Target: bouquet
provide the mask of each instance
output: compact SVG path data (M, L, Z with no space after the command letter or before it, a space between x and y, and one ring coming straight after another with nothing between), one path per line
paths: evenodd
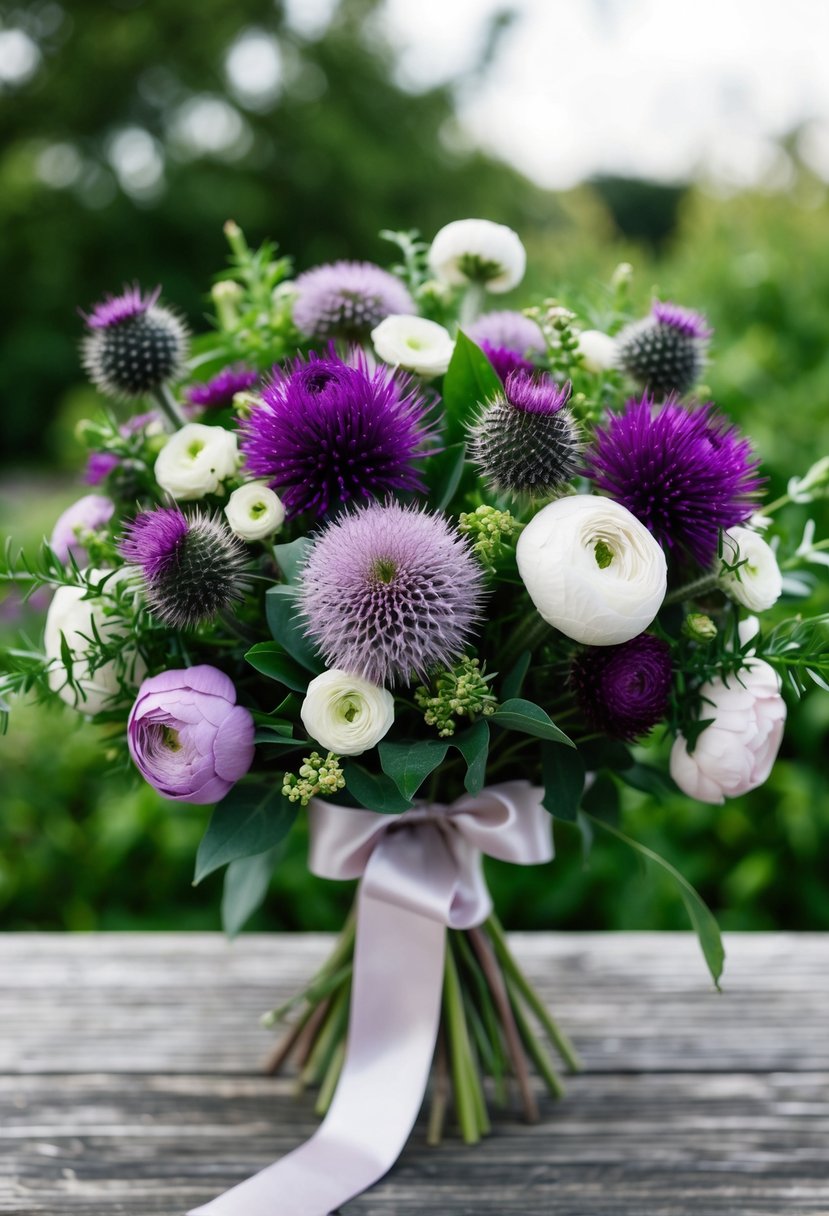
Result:
M696 892L670 864L620 831L615 813L619 784L722 803L767 779L784 733L786 701L829 675L823 616L773 610L779 598L807 600L815 580L805 567L829 564L828 542L793 536L784 509L828 494L829 457L789 482L787 494L763 505L764 478L750 441L700 390L712 333L701 313L658 299L644 318L630 315L628 266L577 312L555 298L518 310L492 307L490 299L519 286L526 252L514 231L482 219L450 222L428 245L415 233L384 233L400 253L392 269L345 260L299 273L268 243L253 251L235 223L226 224L231 266L213 285L211 329L195 339L159 292L131 285L84 314L83 365L111 407L81 426L91 491L61 516L37 560L7 553L3 577L17 588L52 590L42 647L6 653L1 691L57 698L100 723L106 738L165 799L214 806L196 857L196 881L224 866L224 923L235 932L263 899L283 841L298 815L309 816L311 870L328 878L360 879L356 904L330 959L302 992L266 1020L289 1025L270 1067L295 1059L303 1082L318 1085L322 1128L306 1145L206 1207L212 1213L271 1210L322 1216L374 1182L395 1162L429 1088L428 1140L439 1141L449 1109L468 1144L487 1134L491 1107L518 1099L528 1120L538 1116L532 1071L560 1095L559 1063L577 1069L575 1051L514 960L486 891L482 855L526 865L551 860L553 821L580 831L587 851L596 832L610 833L674 878L716 984L724 961L717 923Z

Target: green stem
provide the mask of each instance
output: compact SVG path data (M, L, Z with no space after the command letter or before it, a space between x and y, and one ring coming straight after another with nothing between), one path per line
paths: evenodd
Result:
M263 1016L262 1024L269 1027L280 1021L295 1007L305 1001L312 1005L316 1004L347 978L352 966L353 950L356 931L356 907L352 906L340 935L331 954L326 960L306 987L283 1004Z
M438 1034L434 1064L432 1098L427 1129L427 1143L431 1146L437 1146L441 1141L445 1119L449 1089L449 1084L445 1026L442 1018Z
M315 1106L315 1113L321 1117L326 1115L332 1101L345 1059L346 1040L344 1036L337 1044L324 1077Z
M455 932L452 936L458 955L462 961L466 972L471 978L478 1006L488 1040L491 1055L490 1068L494 1083L496 1100L502 1107L506 1105L507 1095L505 1080L507 1065L502 1039L500 1026L490 990L485 977L468 942L465 932Z
M523 651L528 650L533 651L547 638L551 629L550 625L542 618L538 612L534 611L524 617L522 621L514 629L512 641L507 642L499 660L501 670L508 671Z
M171 431L175 432L185 425L185 420L167 384L163 384L149 394L161 410L170 426Z
M668 594L662 604L667 605L693 599L709 591L716 589L718 584L718 574L709 573Z
M581 1072L582 1065L577 1053L569 1038L559 1027L519 966L510 950L502 927L493 913L488 919L485 926L492 941L498 960L506 975L512 982L526 1003L542 1025L549 1039L572 1072Z
M447 942L443 999L457 1115L463 1139L468 1144L477 1143L481 1137L481 1128L478 1121L478 1105L472 1084L470 1067L471 1051L463 1008L458 974L453 955Z
M506 976L507 989L516 1023L524 1045L538 1072L545 1082L549 1091L554 1098L564 1097L565 1090L555 1071L549 1056L533 1031L524 1013L517 988L513 980Z
M344 1038L348 1019L350 991L350 985L344 985L332 1000L328 1013L320 1029L307 1061L300 1075L300 1086L317 1083L322 1080L329 1068L335 1051Z
M461 305L459 317L459 327L464 330L475 321L480 314L485 298L485 290L481 283L471 282L465 292Z

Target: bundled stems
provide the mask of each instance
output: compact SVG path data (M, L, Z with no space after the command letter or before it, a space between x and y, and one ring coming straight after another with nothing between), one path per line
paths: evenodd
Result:
M531 1069L535 1071L551 1096L558 1099L564 1092L550 1053L536 1032L536 1022L552 1049L572 1072L580 1068L577 1054L518 965L494 915L478 928L447 933L442 1009L434 1060L426 1137L429 1145L441 1142L451 1098L456 1121L465 1143L474 1144L490 1131L488 1098L501 1108L509 1106L511 1082L517 1090L525 1120L536 1121L540 1114ZM330 1106L344 1065L352 978L355 919L353 910L331 955L303 991L264 1017L265 1025L275 1025L293 1016L295 1020L266 1063L267 1070L274 1073L292 1059L298 1072L297 1087L320 1086L315 1109L322 1117Z

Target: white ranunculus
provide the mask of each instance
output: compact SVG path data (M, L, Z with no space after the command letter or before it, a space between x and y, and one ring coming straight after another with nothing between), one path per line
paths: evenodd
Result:
M491 293L508 292L522 280L526 267L526 252L518 235L509 227L483 219L466 219L451 222L442 228L435 236L428 254L429 267L436 278L454 286L464 286L471 282L482 282Z
M178 500L195 500L217 491L222 481L237 471L239 460L236 434L217 426L210 426L199 423L188 423L170 437L156 459L154 471L159 486Z
M47 614L44 638L44 649L50 664L48 679L50 687L69 705L83 713L93 715L111 707L112 697L119 692L118 670L137 686L146 674L145 663L130 648L125 649L118 660L113 659L90 672L90 640L96 631L105 643L128 634L128 627L123 619L107 611L104 599L84 599L85 590L79 587L61 586L56 589ZM61 639L62 635L72 654L72 681L83 691L80 695L74 686L67 683L67 671L63 661ZM130 568L121 568L106 582L104 591L114 582L130 576ZM84 573L93 584L105 577L106 570L89 569Z
M443 375L448 368L454 349L454 340L444 327L427 319L415 316L394 314L387 317L371 331L371 338L377 355L387 363L426 376Z
M722 572L718 579L718 585L730 598L753 612L761 612L773 607L782 592L782 576L773 550L762 537L750 529L743 527L733 527L723 535L723 558L730 566L739 564L735 570Z
M575 495L552 502L534 516L519 538L517 549L518 570L533 602L545 621L575 641L594 646L617 645L642 633L656 616L665 596L667 579L665 555L649 531L624 507L614 501L591 495Z
M281 527L285 518L285 508L278 495L263 482L251 482L243 485L232 492L223 512L233 533L245 541L254 541L263 539L271 535Z
M394 720L394 698L387 689L336 668L325 671L310 682L301 709L301 718L310 737L329 751L342 756L356 756L373 747L386 735Z
M735 797L754 789L766 781L774 764L783 734L787 708L780 694L780 680L775 671L763 660L753 659L747 668L729 677L728 684L720 677L704 684L699 691L702 701L701 717L714 720L700 734L693 752L689 752L683 734L677 736L670 756L670 774L681 790L692 798L711 804L722 804L727 797Z
M617 354L617 345L614 338L598 330L587 330L580 333L577 338L578 344L577 349L582 359L583 365L588 372L601 373L612 369L616 366Z

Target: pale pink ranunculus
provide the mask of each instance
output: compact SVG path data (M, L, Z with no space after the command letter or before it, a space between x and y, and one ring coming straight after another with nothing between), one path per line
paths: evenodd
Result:
M689 753L685 738L680 734L674 743L670 759L670 774L683 793L700 801L713 804L723 804L726 798L739 796L762 785L770 774L782 740L786 716L786 705L780 694L780 679L771 666L759 659L752 659L749 667L725 681L719 678L702 685L702 718L713 718L713 722L702 731L693 752Z
M86 554L81 540L84 534L95 532L105 527L110 520L115 510L115 503L107 497L95 494L90 494L82 497L65 510L55 523L50 540L50 545L59 561L67 563L71 551L79 564L84 565L86 558Z

